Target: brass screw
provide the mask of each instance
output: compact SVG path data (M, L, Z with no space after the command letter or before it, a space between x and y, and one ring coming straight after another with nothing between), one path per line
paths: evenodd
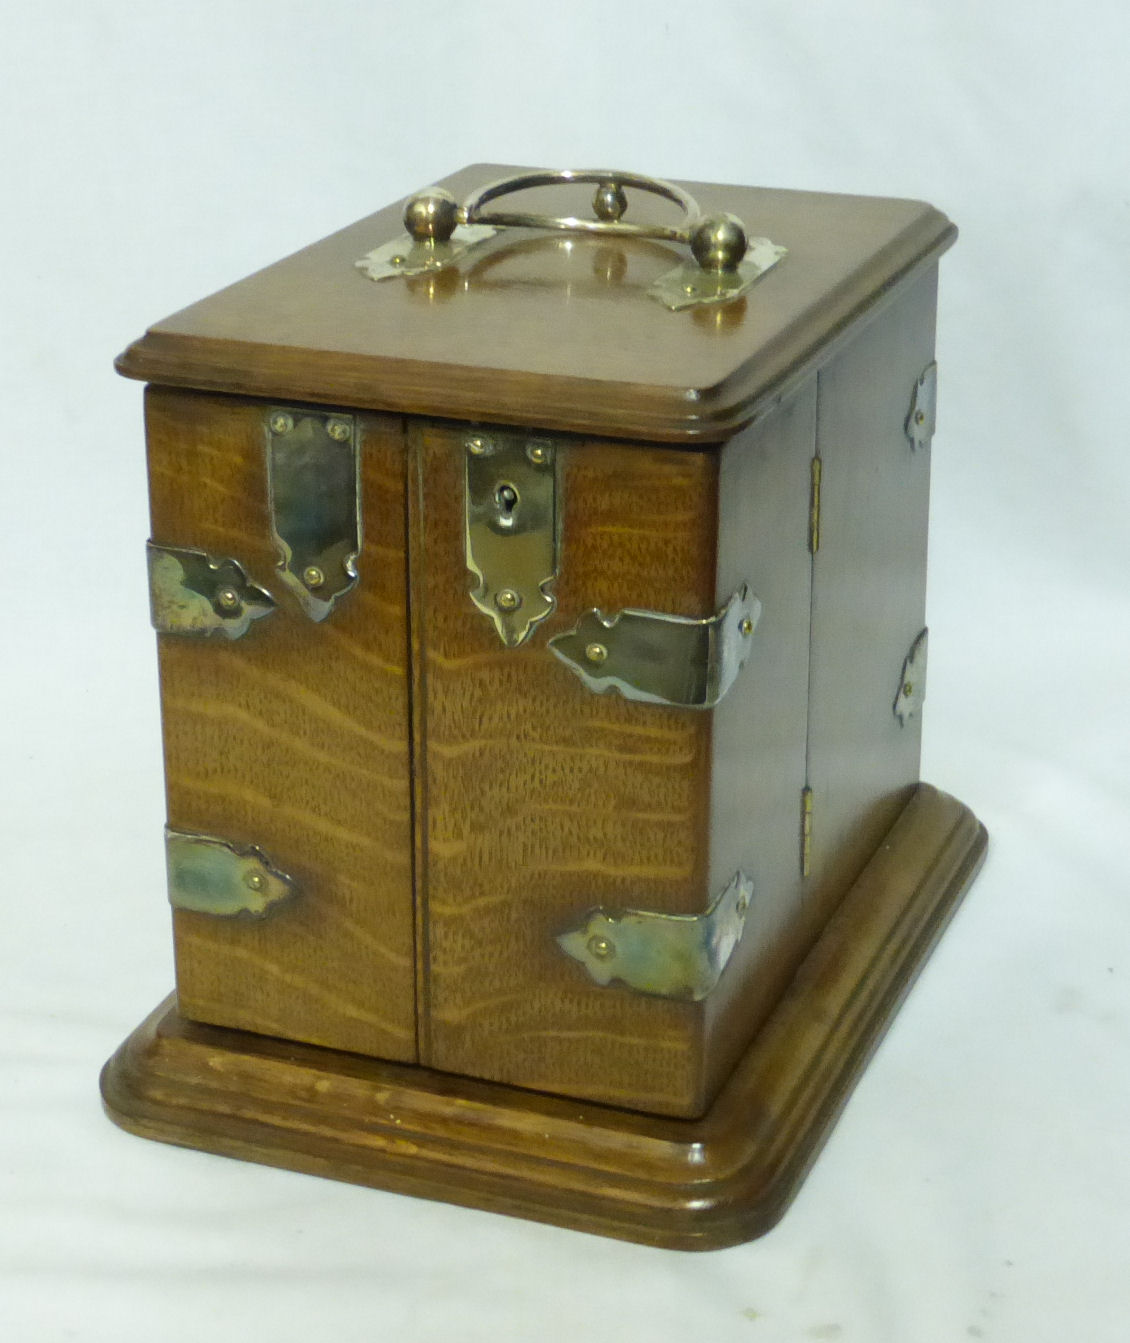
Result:
M747 911L749 903L748 897L744 893L738 897L736 904L736 910L739 915L743 914Z
M270 422L270 428L276 434L283 435L289 432L293 427L293 421L291 415L282 412L272 415Z
M903 694L908 697L912 695L914 690L914 686L912 682L908 681L903 684Z
M592 956L599 960L609 959L615 956L617 950L611 940L604 936L594 935L588 939L587 948Z
M223 609L229 611L233 611L239 608L240 604L240 599L236 590L230 587L223 587L218 590L216 596L217 604Z
M479 456L487 454L488 446L484 439L476 436L468 440L466 445L469 452L473 455Z
M754 626L752 621L748 616L740 621L739 629L742 636L748 637L752 634Z
M262 890L265 884L265 880L262 874L258 872L252 871L247 874L244 879L246 886L254 891L258 891Z
M395 266L400 266L404 264L406 259L403 255L398 254L392 256L390 259L390 263Z
M506 588L498 592L495 599L496 606L503 611L513 611L519 608L522 602L521 596L512 589Z
M544 465L550 460L550 454L549 450L546 446L538 444L532 444L527 447L527 455L530 462L536 465Z
M689 296L693 296L696 292L694 284L687 284L683 286L683 293Z
M916 424L920 425L924 423L926 418L925 414L921 409L915 413L914 419Z
M585 656L588 661L597 665L602 664L606 659L609 653L605 645L594 642L587 645L585 652Z
M322 570L318 566L312 565L305 568L302 576L304 584L309 588L319 588L325 583L325 576Z
M331 419L327 425L327 434L334 440L338 442L343 442L349 439L350 435L350 425L345 421L337 419Z

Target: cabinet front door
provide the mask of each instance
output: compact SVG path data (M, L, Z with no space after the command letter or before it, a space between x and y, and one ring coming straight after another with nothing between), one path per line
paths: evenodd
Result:
M215 627L158 634L174 913L178 1001L181 1014L196 1020L407 1062L417 1058L405 542L405 456L403 422L396 418L151 388L147 396L153 546L173 624L192 622L193 602ZM334 538L360 509L356 582L348 579L350 541ZM236 638L232 618L258 602L256 617ZM289 579L280 567L279 527L291 546ZM274 498L267 463L274 449Z

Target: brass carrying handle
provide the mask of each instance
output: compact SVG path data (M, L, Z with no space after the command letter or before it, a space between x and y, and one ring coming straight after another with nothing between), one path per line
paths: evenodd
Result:
M750 244L742 221L726 211L703 215L693 197L672 183L634 173L609 170L544 170L521 173L489 183L473 192L461 205L447 190L434 186L409 198L404 211L405 229L416 243L432 244L447 242L458 225L484 225L495 229L523 228L646 238L687 244L702 270L717 273L736 272ZM483 207L505 195L533 187L567 184L593 184L597 188L593 200L594 219L487 210ZM660 196L681 207L684 217L680 226L627 222L623 218L629 204L624 188L628 187Z

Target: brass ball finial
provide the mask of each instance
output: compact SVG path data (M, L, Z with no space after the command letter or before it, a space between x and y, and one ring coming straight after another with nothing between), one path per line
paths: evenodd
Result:
M445 242L450 239L458 222L459 205L454 196L443 188L434 187L415 195L407 201L403 217L406 230L415 242Z
M690 246L693 254L702 269L714 272L730 272L735 271L747 252L748 239L742 222L734 215L727 213L718 213L703 218L694 228L690 236Z
M593 211L598 219L604 221L617 221L622 217L628 207L628 201L623 188L618 182L611 180L599 183L593 199Z

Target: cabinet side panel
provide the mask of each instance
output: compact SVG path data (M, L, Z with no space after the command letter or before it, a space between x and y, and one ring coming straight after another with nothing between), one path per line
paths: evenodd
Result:
M708 1096L722 1084L762 1020L773 1007L812 937L802 914L800 820L806 761L811 562L808 540L811 471L816 429L816 375L782 406L730 442L722 452L719 494L719 602L745 582L763 604L749 659L730 693L713 712L712 887L718 890L740 867L753 881L753 895L742 938L718 986L707 1001L706 1056Z
M893 711L904 659L924 625L930 448L913 449L905 429L915 382L933 357L937 274L936 266L869 325L818 377L818 448L821 459L820 540L814 559L808 776L812 794L812 845L808 903L813 919L825 918L865 864L909 798L919 775L921 717L915 716L902 726Z
M702 453L575 441L557 447L561 539L556 611L516 650L504 648L492 624L471 602L464 549L464 439L457 427L420 423L412 431L422 489L412 597L426 713L416 748L426 774L426 862L421 864L428 956L429 1049L423 1061L439 1069L658 1113L685 1114L701 1109L701 1006L598 985L554 941L598 906L696 914L708 906L709 715L595 694L549 652L547 638L570 628L592 606L609 615L629 606L700 616L712 611L714 598L716 458Z
M237 559L278 600L278 609L238 640L158 635L169 824L260 849L299 883L299 894L262 919L174 911L179 1011L193 1019L401 1061L416 1058L405 600L404 450L401 422L377 416L359 416L364 537L358 585L323 623L312 623L277 579L268 519L264 404L151 387L147 401L153 539L159 544L197 548Z

